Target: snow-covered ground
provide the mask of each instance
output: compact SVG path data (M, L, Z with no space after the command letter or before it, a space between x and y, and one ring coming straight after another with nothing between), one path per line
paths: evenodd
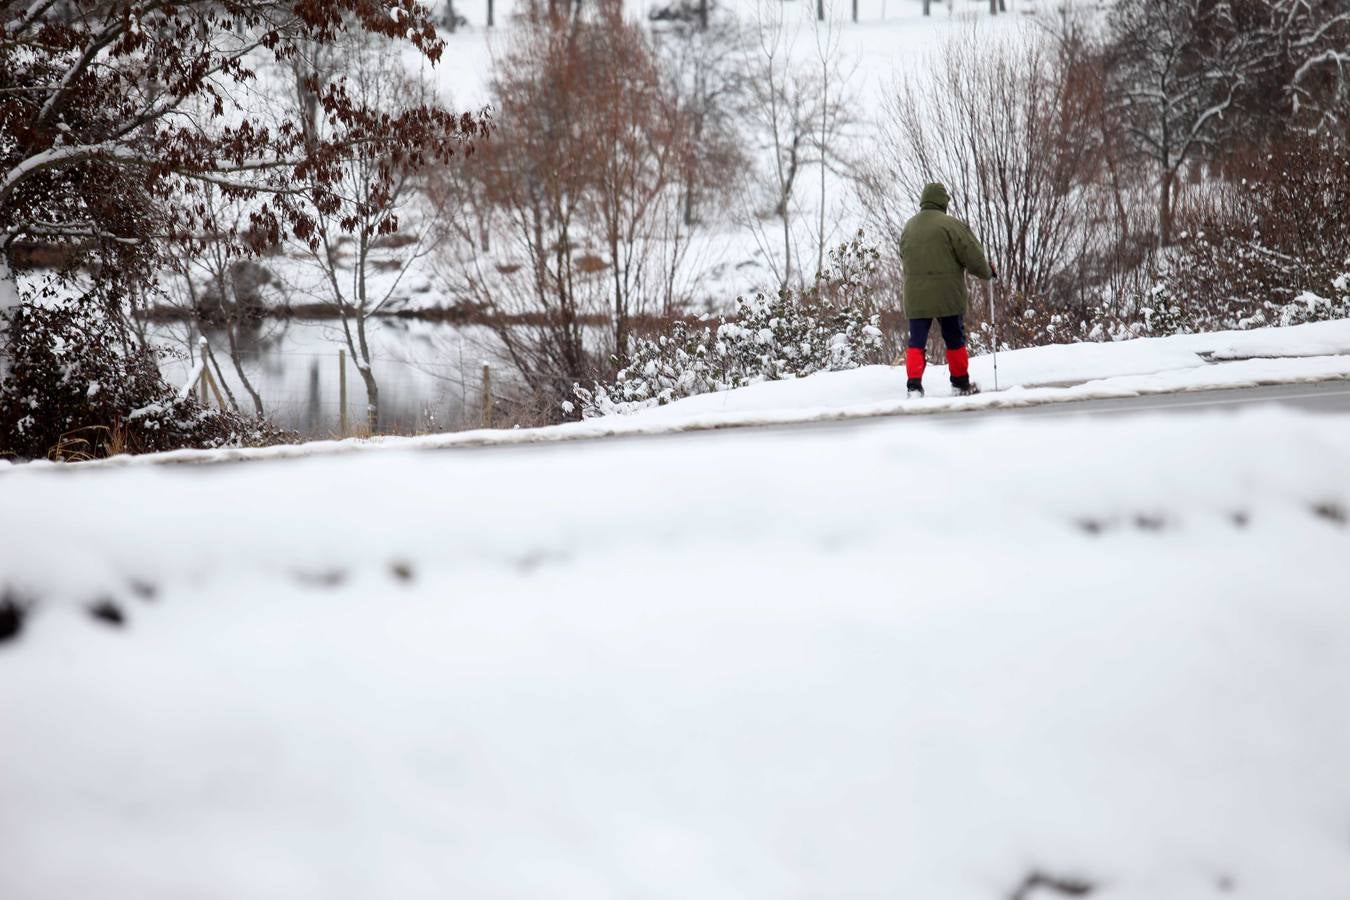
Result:
M1350 617L1346 607L1350 434L1343 417L1249 414L1052 422L993 419L957 430L920 419L843 432L735 432L697 439L574 444L486 453L387 452L221 467L11 467L0 472L0 592L34 603L22 633L0 647L0 896L10 900L454 898L1054 898L1053 890L1015 891L1035 875L1092 885L1094 899L1350 897ZM85 614L89 603L114 604L126 619L119 628Z

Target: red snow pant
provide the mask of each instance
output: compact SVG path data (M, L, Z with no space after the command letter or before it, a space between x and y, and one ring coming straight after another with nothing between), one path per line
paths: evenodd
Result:
M953 380L968 376L968 358L962 316L953 315L938 318L939 324L946 347L950 376ZM909 337L906 355L907 378L911 381L921 381L926 364L925 349L933 319L909 319Z

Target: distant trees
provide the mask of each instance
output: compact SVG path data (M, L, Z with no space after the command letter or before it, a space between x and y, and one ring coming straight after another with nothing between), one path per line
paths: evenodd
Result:
M1119 0L1109 17L1103 52L1114 109L1141 158L1149 161L1156 178L1158 239L1163 246L1172 243L1175 193L1179 173L1192 161L1222 159L1231 143L1276 142L1288 130L1344 130L1347 119L1347 65L1350 61L1350 3L1345 0L1240 0L1218 3L1207 0Z
M29 257L14 251L36 244L62 262L50 289L100 313L50 319L46 328L81 325L116 329L111 343L129 354L144 354L125 323L125 304L145 293L172 242L215 241L243 254L274 245L285 236L316 242L319 214L334 215L342 203L335 186L352 154L378 151L389 159L446 160L487 130L484 120L429 104L391 114L361 103L339 82L313 85L314 102L337 126L317 141L294 120L270 121L239 103L261 59L290 60L308 46L331 45L353 30L404 42L434 62L443 48L424 7L413 0L233 0L227 3L164 3L157 0L90 0L78 3L39 1L4 6L0 25L0 305L12 305L22 292L14 273ZM219 219L201 198L207 189L248 205L238 221ZM382 192L395 178L392 166L374 172ZM11 364L24 365L14 354L34 347L31 341L10 346ZM359 220L344 216L338 226L355 229ZM145 374L151 369L136 364L125 371Z
M312 239L305 243L314 277L293 286L335 312L350 359L363 382L367 399L366 425L373 434L380 423L379 383L375 374L368 332L371 319L387 307L410 270L428 254L435 237L434 208L426 203L421 189L428 165L445 161L434 142L442 138L437 134L429 146L397 148L373 142L357 145L339 161L332 180L309 172L296 186L298 202L313 221ZM288 119L300 123L306 145L319 146L343 129L342 112L320 102L325 91L338 84L353 101L392 119L426 106L431 89L408 71L387 38L358 32L332 44L307 46L287 62L286 94L282 100Z
M1252 64L1253 36L1236 29L1230 6L1202 0L1178 0L1162 4L1149 0L1120 0L1110 17L1110 43L1113 54L1113 95L1126 130L1136 148L1154 169L1158 186L1158 239L1164 247L1172 242L1174 190L1179 170L1203 150L1214 148L1235 119L1233 113Z
M759 3L751 47L747 47L743 75L747 98L746 117L753 139L767 159L757 178L760 187L768 192L773 217L778 219L781 244L781 259L764 229L756 221L752 222L764 256L772 268L780 290L787 287L795 275L804 282L808 272L803 271L795 238L794 217L800 178L813 166L819 166L823 180L826 168L846 161L837 143L851 119L846 88L849 74L841 70L837 44L827 25L818 25L813 33L817 40L815 65L804 66L794 59L795 24L785 23L782 6L769 2ZM816 268L822 263L828 236L823 221L819 225ZM819 201L823 209L826 202L823 182Z
M541 10L520 27L498 65L493 87L501 125L492 142L463 169L445 173L439 196L455 240L447 243L440 268L450 290L473 301L487 314L503 351L526 384L535 406L554 417L575 383L611 369L611 358L627 354L635 318L662 311L671 269L679 263L688 192L706 183L696 134L701 122L663 66L649 34L638 24L625 20L619 3L611 2L569 15ZM490 256L484 243L487 234L495 235Z
M307 44L330 45L351 28L406 41L433 60L442 46L423 8L413 0L335 0L325 3L246 0L216 4L167 4L152 0L92 0L78 4L39 2L7 5L0 21L0 81L5 101L0 107L0 239L8 252L17 240L71 247L95 259L100 284L129 286L143 281L169 238L209 233L255 247L278 241L286 229L307 240L313 235L314 219L291 188L296 175L327 185L338 178L340 163L352 148L378 144L396 153L449 155L482 129L481 121L429 106L394 117L356 103L338 84L320 89L316 101L341 120L342 127L319 142L309 142L296 122L282 122L268 128L233 102L239 87L254 79L254 64L263 54L290 60ZM245 230L231 230L192 199L207 184L231 195L265 198L250 211Z
M675 6L661 7L651 13L655 49L678 102L690 120L691 140L696 151L685 156L685 171L680 174L684 225L690 227L717 213L717 203L735 193L726 173L743 171L752 161L748 158L743 116L747 103L747 82L743 68L744 29L730 16L711 15L710 3L695 4L688 0L678 0Z

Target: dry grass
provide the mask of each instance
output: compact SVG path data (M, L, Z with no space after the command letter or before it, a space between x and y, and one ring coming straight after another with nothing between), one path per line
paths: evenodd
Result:
M136 451L130 446L128 431L120 419L115 419L111 426L99 425L85 426L65 433L55 445L48 450L47 459L59 462L79 462L119 455Z

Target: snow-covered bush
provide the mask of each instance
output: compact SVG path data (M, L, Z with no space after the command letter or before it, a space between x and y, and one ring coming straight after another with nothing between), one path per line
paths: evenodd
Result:
M630 412L694 395L731 389L760 382L799 377L822 371L837 371L881 361L883 337L871 298L871 279L881 258L876 248L866 244L861 230L855 239L831 251L829 265L810 288L800 294L790 290L738 298L736 314L713 325L676 321L668 334L634 340L614 383L574 388L584 417Z
M1140 305L1149 317L1149 332L1158 335L1278 325L1347 317L1350 310L1350 153L1331 139L1291 137L1285 145L1238 166L1222 204L1183 235L1182 243L1160 262L1153 295Z
M136 343L106 304L85 298L76 300L34 299L10 311L4 349L8 370L0 387L0 456L70 458L100 457L115 452L141 452L189 447L272 444L286 436L265 422L203 407L189 394L182 396L162 378L153 352Z

